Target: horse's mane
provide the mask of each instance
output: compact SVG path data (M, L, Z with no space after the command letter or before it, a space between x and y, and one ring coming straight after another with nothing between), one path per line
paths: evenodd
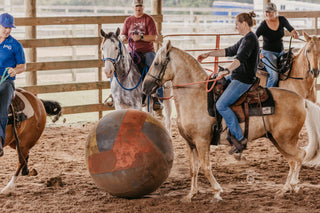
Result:
M177 52L177 54L181 55L184 60L185 63L188 63L188 67L192 67L193 69L198 71L202 70L205 74L206 73L205 71L199 62L191 55L185 51L175 47L172 47L172 50Z

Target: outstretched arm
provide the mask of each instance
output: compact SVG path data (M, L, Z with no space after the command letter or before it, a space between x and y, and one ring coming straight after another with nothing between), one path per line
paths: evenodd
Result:
M197 60L201 63L205 58L210 57L222 57L226 55L225 53L225 49L217 49L219 50L215 50L205 53L204 53L198 56Z

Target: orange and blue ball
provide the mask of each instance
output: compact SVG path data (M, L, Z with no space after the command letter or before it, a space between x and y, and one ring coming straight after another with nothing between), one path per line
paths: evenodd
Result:
M155 118L148 113L136 110L127 109L129 110L118 110L110 113L103 117L95 126L92 130L87 139L86 146L86 162L90 174L97 186L107 192L118 197L135 198L141 197L154 191L165 181L169 174L173 163L173 149L170 135L161 123Z

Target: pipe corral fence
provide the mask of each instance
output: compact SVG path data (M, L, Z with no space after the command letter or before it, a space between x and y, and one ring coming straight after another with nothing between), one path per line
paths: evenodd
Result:
M91 112L98 112L101 119L103 111L113 110L113 108L109 108L103 105L103 90L110 89L110 82L107 80L103 80L102 73L103 61L101 60L100 43L101 39L99 35L103 25L116 24L122 24L129 15L119 15L115 16L94 16L80 17L76 16L56 17L23 17L15 19L16 26L30 27L28 39L18 39L26 49L27 63L26 85L20 87L35 94L61 93L66 92L95 91L95 96L97 96L97 102L92 104L87 104L63 106L63 114L71 114ZM87 59L75 59L54 61L37 61L37 50L41 50L41 48L56 47L72 47L74 46L93 47L98 47L95 58ZM92 69L96 69L97 80L89 82L78 82L37 85L37 74L59 70L71 70ZM159 36L156 44L158 49L165 38L174 39L184 37L212 38L210 39L216 42L211 43L211 48L188 48L184 50L194 53L213 49L224 48L221 44L221 37L237 36L237 34L217 34L219 33L211 34L195 32L190 34L172 34L162 35L162 23L164 18L161 12L161 6L153 10L152 16L157 23ZM73 37L61 38L54 37L42 39L38 38L34 32L39 27L58 26L94 25L95 32L89 32L95 37L78 37L77 33ZM304 11L302 12L279 12L279 14L291 19L312 18L312 29L296 29L301 35L303 31L315 35L319 35L318 20L320 13L316 11ZM218 60L216 58L215 61L203 63L206 65L217 64ZM231 62L227 60L221 62ZM316 88L319 89L319 83ZM59 55L59 51L55 54Z

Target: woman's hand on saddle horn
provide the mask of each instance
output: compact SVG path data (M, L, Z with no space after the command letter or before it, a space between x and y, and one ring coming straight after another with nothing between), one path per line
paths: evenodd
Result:
M15 69L13 68L8 68L8 75L9 73L10 77L13 77L17 74Z
M218 72L217 78L219 78L219 79L229 74L230 74L230 70L227 68L225 68L225 69Z

